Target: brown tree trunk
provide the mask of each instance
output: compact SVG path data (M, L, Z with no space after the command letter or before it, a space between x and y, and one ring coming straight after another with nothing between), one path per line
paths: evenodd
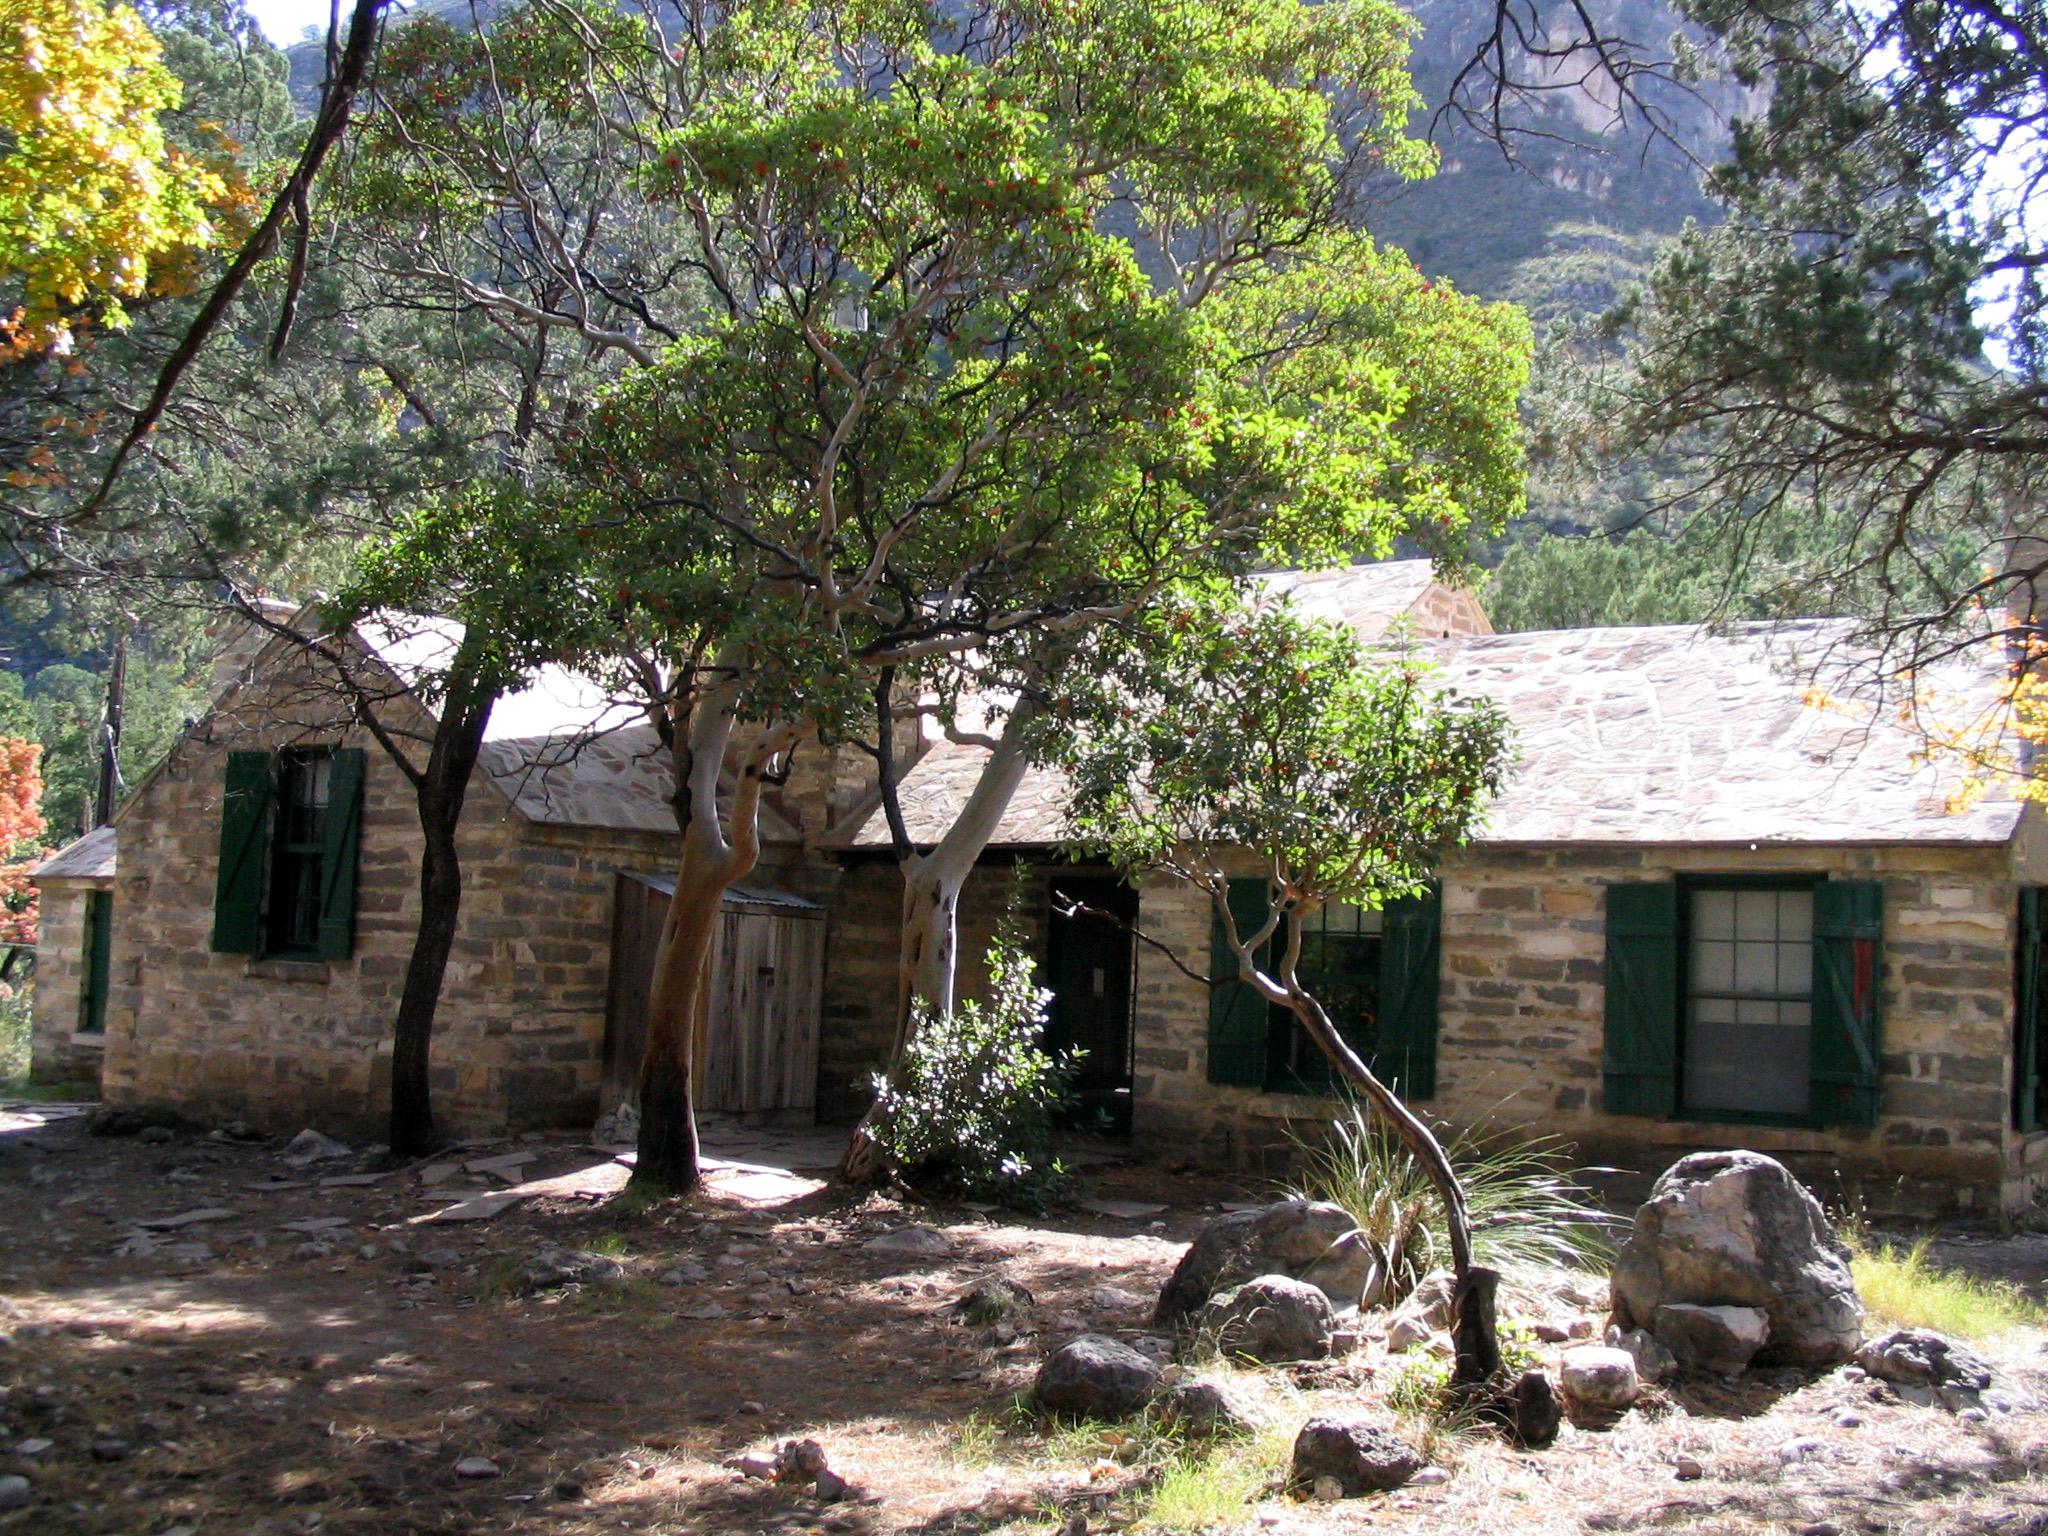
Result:
M807 728L786 723L763 731L739 767L729 810L721 813L717 787L736 723L735 691L728 686L697 705L675 748L682 847L676 886L657 952L638 1087L640 1118L634 1171L629 1188L659 1196L688 1193L700 1183L699 1149L692 1102L695 1022L707 980L707 963L725 891L752 870L758 859L758 811L768 763L808 734Z
M466 793L499 690L478 680L460 657L451 675L424 772L413 783L423 836L420 884L421 910L394 1023L389 1130L390 1149L400 1156L424 1155L440 1146L431 1104L430 1053L432 1035L463 896L457 833Z
M452 829L438 827L423 800L421 808L424 836L420 882L421 912L393 1028L389 1138L392 1151L399 1156L421 1156L438 1148L430 1091L430 1044L448 960L458 925L462 880Z
M1463 1394L1483 1390L1492 1382L1500 1367L1496 1311L1497 1272L1473 1265L1469 1211L1462 1186L1440 1142L1422 1119L1373 1074L1332 1023L1317 1001L1289 977L1285 1001L1309 1034L1342 1074L1369 1102L1422 1165L1445 1210L1455 1283L1452 1333L1454 1346L1453 1387Z
M686 1194L700 1182L699 1148L692 1103L695 1023L706 981L706 968L724 892L738 876L724 874L725 860L706 857L697 841L686 840L675 889L658 948L638 1088L640 1116L633 1186L658 1195Z

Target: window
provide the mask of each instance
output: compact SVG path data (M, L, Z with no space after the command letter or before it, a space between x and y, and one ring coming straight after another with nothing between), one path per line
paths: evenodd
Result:
M364 753L351 749L293 749L278 753L233 752L227 765L212 947L218 952L312 959L346 959L352 951L358 838L361 814Z
M279 755L277 763L277 812L267 920L267 951L282 955L314 955L317 951L323 896L324 835L329 806L332 758L325 752L289 751Z
M1729 1119L1760 1118L1830 1124L1874 1124L1878 1106L1882 888L1876 881L1761 882L1699 881L1611 885L1607 891L1606 1029L1603 1053L1604 1106L1613 1113Z
M80 1002L77 1029L80 1034L104 1034L110 969L110 952L112 936L112 895L109 891L95 890L88 893L85 901L83 945L84 966L80 987Z
M1379 1001L1383 913L1347 904L1331 904L1303 920L1299 975L1305 986L1321 1004L1348 1044L1369 1062L1379 1049ZM1309 1091L1324 1091L1336 1081L1336 1070L1289 1009L1274 1006L1269 1020L1267 1085L1274 1088L1295 1085Z
M2048 1127L2048 1083L2044 1083L2048 1040L2044 1040L2044 992L2048 992L2048 947L2043 941L2044 892L2037 887L2021 890L2015 982L2014 1127L2027 1133Z
M1812 997L1812 890L1701 887L1691 890L1688 908L1687 999L1681 1079L1683 1108L1690 1113L1721 1111L1805 1115L1808 1109Z
M1390 903L1382 912L1336 903L1305 920L1299 971L1346 1039L1380 1077L1393 1081L1408 1098L1426 1098L1434 1095L1438 991L1438 896L1433 889L1424 896ZM1337 1072L1287 1009L1270 1006L1249 986L1231 979L1211 990L1208 1065L1209 1081L1279 1092L1328 1093L1337 1084ZM1239 932L1251 932L1265 922L1268 896L1262 880L1232 880L1228 898ZM1234 976L1235 964L1219 920L1214 926L1211 971L1217 977Z

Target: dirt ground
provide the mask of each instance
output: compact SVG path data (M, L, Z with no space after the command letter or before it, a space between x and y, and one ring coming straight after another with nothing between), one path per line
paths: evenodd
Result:
M612 1195L624 1174L602 1154L565 1139L470 1148L447 1162L531 1152L524 1165L423 1184L417 1167L354 1183L352 1161L286 1166L279 1142L91 1137L80 1120L0 1115L0 1472L29 1479L29 1503L0 1517L0 1533L350 1533L820 1532L968 1536L1162 1524L1145 1469L1118 1465L1115 1438L1043 1434L1014 1409L1045 1349L1082 1328L1135 1338L1184 1243L1227 1202L1264 1192L1160 1169L1103 1162L1086 1170L1081 1191L1119 1214L1068 1207L1042 1218L898 1202L740 1168L699 1199L630 1213ZM1660 1389L1611 1431L1567 1430L1552 1449L1517 1453L1482 1431L1446 1432L1401 1422L1449 1475L1441 1484L1324 1506L1257 1486L1223 1523L1287 1535L1381 1529L1459 1536L1490 1531L2048 1534L2048 1411L1995 1414L1979 1422L1901 1403L1870 1381L1784 1372ZM1372 1340L1346 1361L1237 1378L1285 1437L1315 1410L1377 1405L1407 1366ZM838 1503L740 1477L725 1459L799 1435L817 1438L858 1496ZM598 1250L621 1261L627 1283L515 1295L517 1265L548 1246ZM1030 1323L1016 1339L962 1325L949 1309L974 1280L1000 1271L1035 1294ZM2044 1338L2017 1332L1985 1345L2012 1388L2048 1401ZM1597 1327L1598 1277L1578 1277L1521 1300L1532 1318ZM417 1220L483 1190L541 1188L485 1222L439 1224ZM888 1255L863 1245L914 1221L942 1229L952 1248L941 1256ZM225 1213L152 1234L141 1222L207 1209ZM1965 1242L1972 1267L1996 1271L2007 1248ZM2038 1241L2009 1248L2015 1264L2043 1269ZM464 1479L456 1463L479 1456L496 1475ZM1683 1482L1673 1468L1687 1455L1704 1474Z

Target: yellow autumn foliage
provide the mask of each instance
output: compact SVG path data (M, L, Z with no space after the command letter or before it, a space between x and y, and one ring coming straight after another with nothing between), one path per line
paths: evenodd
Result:
M0 341L13 350L36 350L66 343L81 312L91 309L98 323L119 326L127 320L121 301L142 295L150 285L153 264L175 251L208 245L215 234L209 209L228 192L221 174L167 145L158 114L180 102L183 87L162 63L159 43L135 10L83 0L0 0L0 290L13 313L0 320Z

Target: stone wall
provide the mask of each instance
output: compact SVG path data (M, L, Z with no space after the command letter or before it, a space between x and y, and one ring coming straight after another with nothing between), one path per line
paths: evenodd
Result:
M104 1088L110 1103L168 1103L195 1115L239 1118L281 1132L312 1124L339 1134L380 1139L387 1106L390 1028L416 926L419 834L412 790L374 741L322 714L312 692L281 678L236 696L144 783L118 820L119 858ZM459 841L465 876L464 911L437 1019L432 1078L437 1118L447 1131L479 1133L526 1125L585 1122L595 1111L616 869L663 867L673 856L672 837L529 825L495 789L479 785L470 799ZM210 945L226 754L233 749L275 749L296 745L360 745L367 757L354 947L347 961L283 961L213 953Z
M30 1077L36 1082L96 1082L100 1075L105 1036L80 1033L85 946L87 898L96 885L89 881L39 880L37 968L31 985L32 1009Z
M1571 1139L1580 1158L1655 1172L1687 1149L1743 1144L1788 1159L1829 1198L1856 1196L1877 1207L2012 1206L2032 1196L2018 1174L2048 1160L2008 1129L2018 884L2048 882L2038 840L2015 848L1487 848L1469 850L1445 868L1437 1096L1423 1107L1455 1127L1525 1128ZM1682 875L1811 873L1882 880L1885 912L1880 1121L1874 1128L1804 1128L1610 1116L1601 1107L1606 886ZM1184 1145L1208 1162L1279 1172L1287 1160L1289 1124L1315 1125L1329 1110L1321 1101L1211 1085L1206 1080L1207 995L1153 953L1139 952L1136 1135L1152 1145ZM1148 932L1185 955L1207 955L1211 914L1201 896L1185 887L1148 888L1142 917Z

